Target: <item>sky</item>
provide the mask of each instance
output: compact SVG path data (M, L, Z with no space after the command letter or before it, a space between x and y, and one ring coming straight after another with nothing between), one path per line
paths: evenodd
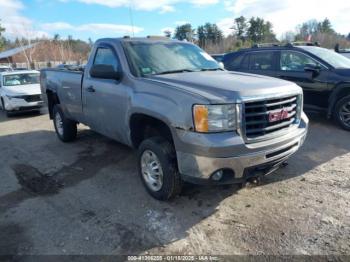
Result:
M326 17L330 19L336 31L347 35L350 31L350 0L344 0L230 0L97 0L0 0L0 17L2 26L6 28L5 36L11 38L22 36L31 38L44 36L51 37L57 33L64 38L71 34L75 38L86 40L90 38L94 40L103 37L118 37L126 35L144 36L149 35L162 35L164 30L169 30L173 31L176 26L189 22L196 27L207 22L216 23L223 31L226 36L232 32L233 19L241 15L248 17L259 16L273 23L275 33L279 36L288 31L293 31L299 23L312 19L322 20Z

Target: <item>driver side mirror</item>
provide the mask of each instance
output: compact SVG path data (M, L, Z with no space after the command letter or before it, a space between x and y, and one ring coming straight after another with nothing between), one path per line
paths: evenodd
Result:
M93 65L91 69L90 68L90 73L91 77L97 78L106 79L120 80L122 76L121 72L115 70L113 66L112 65L108 65L100 64L98 65Z
M312 64L306 64L304 68L305 73L306 72L310 72L312 73L312 77L316 77L320 72L321 68L319 66Z

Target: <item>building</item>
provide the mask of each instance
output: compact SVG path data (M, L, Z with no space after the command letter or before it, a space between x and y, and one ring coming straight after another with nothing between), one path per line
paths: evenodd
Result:
M4 51L0 53L0 65L1 63L6 64L12 64L18 62L26 62L26 58L24 52L26 52L30 49L34 48L35 44L32 44L21 47L18 47Z

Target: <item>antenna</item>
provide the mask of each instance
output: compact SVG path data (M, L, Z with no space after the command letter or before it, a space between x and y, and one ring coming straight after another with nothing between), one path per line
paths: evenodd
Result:
M133 1L131 0L130 0L129 5L129 11L130 21L132 29L132 34L134 38L134 29L133 14L132 5Z

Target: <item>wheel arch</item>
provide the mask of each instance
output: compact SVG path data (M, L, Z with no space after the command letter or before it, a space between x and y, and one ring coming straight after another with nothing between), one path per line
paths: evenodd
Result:
M166 120L143 113L133 113L130 118L129 122L130 134L131 143L134 148L138 148L138 147L144 139L155 136L160 136L164 138L170 142L170 143L174 144L173 139L173 135L170 127Z
M330 118L332 115L334 111L335 106L337 102L338 101L343 97L350 95L350 82L345 82L347 83L339 83L336 87L332 92L329 99L329 104L327 112L327 116Z
M51 90L47 90L46 92L49 114L50 119L53 119L53 109L56 104L60 104L60 101L58 96L57 93Z

